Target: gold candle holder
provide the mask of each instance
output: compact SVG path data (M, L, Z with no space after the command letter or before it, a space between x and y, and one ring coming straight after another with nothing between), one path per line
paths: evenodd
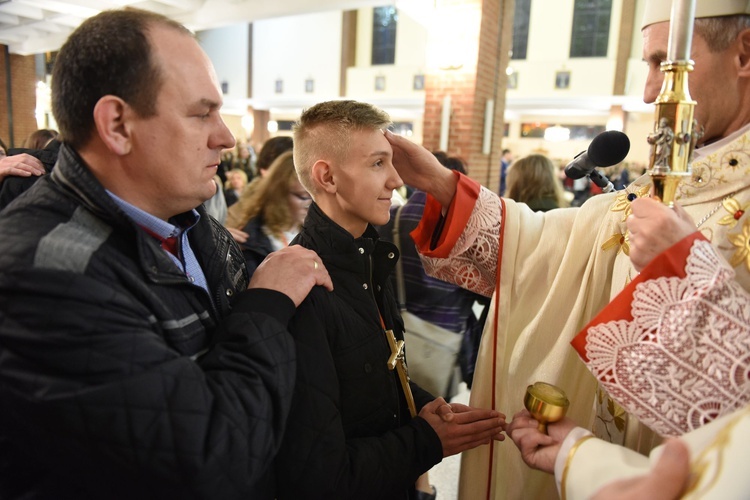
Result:
M540 432L547 433L547 424L559 421L564 417L569 406L569 401L564 391L556 386L542 382L538 382L528 386L524 400L524 406L539 423L538 428Z

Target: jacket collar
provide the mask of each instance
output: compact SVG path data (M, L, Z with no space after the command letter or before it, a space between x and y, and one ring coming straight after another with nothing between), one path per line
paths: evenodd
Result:
M174 265L155 240L144 231L137 228L136 223L127 216L117 205L77 152L64 142L60 148L57 163L50 176L52 182L58 185L88 210L112 227L115 232L126 237L130 235L135 238L141 264L145 273L155 279L184 281L184 274ZM207 235L200 237L198 233L211 230L205 225L210 224L205 210L202 205L195 209L200 217L194 236L190 239L193 250L202 266L207 264L200 259L198 246L202 246L202 241ZM205 226L205 229L198 229Z
M377 231L370 223L361 237L355 239L352 235L326 215L314 202L310 207L300 234L292 243L300 243L305 247L313 246L318 253L329 272L335 272L336 268L344 272L361 274L366 273L369 268L369 259L374 263L374 278L376 282L385 281L395 267L399 254L395 245L391 243L380 239Z

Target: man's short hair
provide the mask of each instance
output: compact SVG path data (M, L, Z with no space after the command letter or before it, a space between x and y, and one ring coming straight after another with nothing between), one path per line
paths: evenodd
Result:
M180 24L162 15L141 10L129 9L105 11L83 22L70 36L60 50L53 69L51 94L53 114L59 127L62 140L75 148L85 146L94 130L93 110L97 102L107 94L119 97L129 104L139 116L148 117L156 114L156 99L162 83L161 72L152 57L152 49L148 36L148 29L154 25L170 27L192 36L191 32Z
M294 161L296 170L302 184L310 193L314 195L314 186L310 177L310 170L316 161L325 158L340 160L349 152L351 132L366 130L383 130L392 124L389 115L371 104L350 100L336 100L319 103L304 111L294 127Z
M695 19L694 32L700 35L706 42L707 46L711 52L715 53L724 51L736 40L740 33L746 29L750 28L750 15L735 15L730 16Z

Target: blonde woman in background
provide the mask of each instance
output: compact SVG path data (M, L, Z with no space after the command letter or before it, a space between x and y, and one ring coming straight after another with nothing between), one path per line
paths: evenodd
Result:
M292 152L288 151L282 154L272 163L264 177L257 181L257 185L248 201L246 210L242 215L243 230L248 236L246 241L240 243L246 260L248 271L251 276L257 267L268 254L287 246L299 231L312 201L310 195L300 184L294 166Z
M230 170L226 174L227 179L224 185L224 196L226 200L227 207L229 207L236 203L244 190L248 183L248 175L242 170L238 168L234 168Z
M534 211L546 211L556 208L567 206L564 196L562 185L557 175L557 170L554 164L547 156L540 154L532 154L516 160L510 167L507 176L507 188L505 196L519 202L525 203Z

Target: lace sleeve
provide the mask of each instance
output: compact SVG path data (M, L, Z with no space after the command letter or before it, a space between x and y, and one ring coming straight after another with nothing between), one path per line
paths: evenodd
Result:
M697 240L692 245L685 267L686 277L672 276L644 281L635 287L631 309L632 317L600 324L590 328L586 352L590 370L619 404L661 435L677 436L697 428L718 417L732 412L750 402L750 296L735 280L734 271L707 241Z
M487 297L491 296L494 290L498 260L499 239L502 211L499 197L494 193L482 187L478 198L465 228L447 258L426 257L420 254L426 273L436 278L456 285Z

